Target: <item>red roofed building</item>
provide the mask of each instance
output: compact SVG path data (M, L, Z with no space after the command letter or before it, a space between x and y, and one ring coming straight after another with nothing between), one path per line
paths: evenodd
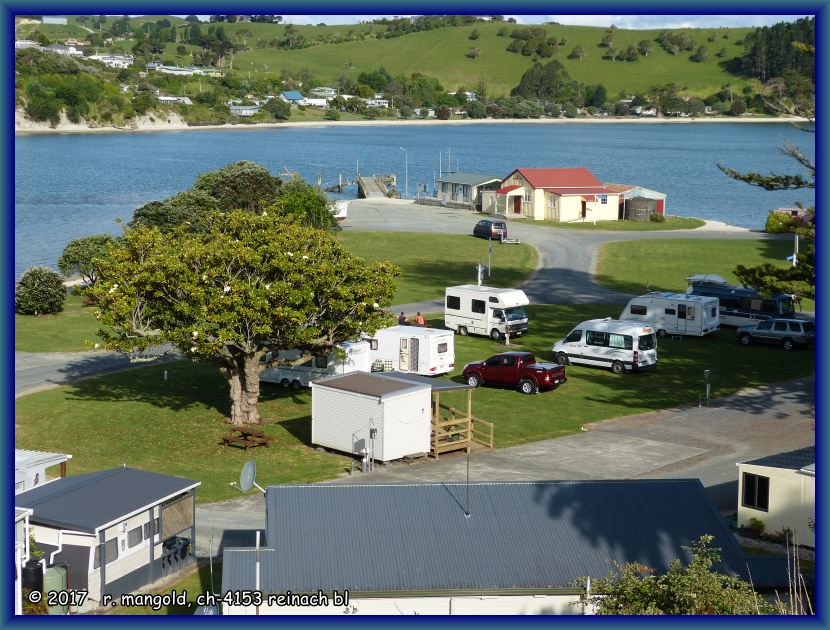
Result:
M620 193L605 186L587 168L519 168L506 177L498 190L486 193L483 199L483 211L505 215L509 218L522 218L568 222L579 221L618 220Z

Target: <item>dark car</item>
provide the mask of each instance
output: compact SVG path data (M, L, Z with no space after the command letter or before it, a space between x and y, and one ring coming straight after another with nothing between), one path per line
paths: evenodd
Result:
M474 236L485 238L500 239L507 238L507 227L506 222L488 219L485 219L478 222L475 226L473 232Z
M811 321L791 319L770 319L739 327L736 332L738 338L743 345L748 345L752 343L765 343L781 345L785 350L791 350L797 346L806 346L814 343L815 324Z
M463 378L470 386L477 387L482 384L516 387L524 394L535 394L541 389L553 389L566 382L565 367L556 364L536 362L535 355L528 352L507 352L488 358L487 360L474 362L465 365L463 372Z

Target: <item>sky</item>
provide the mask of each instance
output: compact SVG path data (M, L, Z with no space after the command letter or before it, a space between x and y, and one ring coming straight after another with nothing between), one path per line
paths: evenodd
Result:
M549 22L557 22L561 24L609 27L612 23L620 28L631 29L644 29L698 27L703 28L726 27L766 26L785 21L792 21L805 16L800 15L617 15L504 15L505 18L514 17L519 24L531 24ZM285 22L296 24L350 24L390 16L374 15L286 15Z

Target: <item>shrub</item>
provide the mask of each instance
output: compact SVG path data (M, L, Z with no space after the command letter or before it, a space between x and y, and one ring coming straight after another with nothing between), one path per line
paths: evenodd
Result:
M748 525L748 529L753 531L760 535L764 534L765 528L765 524L760 519L754 518L750 518Z
M660 223L664 223L666 219L665 220L665 216L661 214L656 212L652 212L649 217L650 222Z
M770 211L765 222L765 231L769 233L785 233L791 231L792 219L787 213L782 212Z
M35 314L54 313L62 311L66 296L66 289L63 284L63 277L58 273L47 267L37 266L27 270L16 284L15 291L15 311L24 314Z

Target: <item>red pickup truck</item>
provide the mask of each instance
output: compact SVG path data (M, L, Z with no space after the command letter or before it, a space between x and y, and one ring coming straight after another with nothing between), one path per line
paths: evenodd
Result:
M564 366L551 363L537 363L534 353L524 352L508 352L491 357L484 361L473 362L464 366L463 377L470 386L477 387L482 384L491 385L504 385L517 386L523 394L533 394L542 389L550 389L567 382Z

